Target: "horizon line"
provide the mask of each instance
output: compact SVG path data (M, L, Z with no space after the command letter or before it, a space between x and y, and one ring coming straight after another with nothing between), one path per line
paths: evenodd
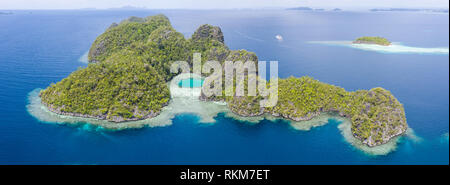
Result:
M329 6L325 7L321 6L320 7L304 6L296 6L286 7L282 6L276 7L264 7L250 8L252 7L244 8L158 8L138 7L127 5L126 6L106 8L87 7L83 8L27 8L1 9L2 11L7 10L11 11L16 10L262 10L275 9L273 10L282 9L298 8L301 7L310 8L313 10L304 10L303 11L326 10L340 9L343 10L360 10L383 9L400 9L433 10L449 10L449 7L425 7L427 6L419 7L400 7L396 6L388 7L375 7L377 6L372 7L366 6L368 7L333 7Z

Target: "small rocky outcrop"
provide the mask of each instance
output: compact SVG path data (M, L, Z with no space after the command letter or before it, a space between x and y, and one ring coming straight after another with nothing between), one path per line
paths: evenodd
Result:
M199 27L192 36L192 40L195 41L203 40L206 39L210 39L218 41L222 43L224 43L224 37L222 32L220 28L216 26L213 26L208 24L204 24Z
M369 146L377 146L388 142L392 138L405 133L408 127L403 106L389 91L379 87L369 90L371 91L363 91L355 92L354 99L355 104L358 104L355 107L356 110L349 114L351 116L352 124L352 132L354 136L362 140L363 143Z

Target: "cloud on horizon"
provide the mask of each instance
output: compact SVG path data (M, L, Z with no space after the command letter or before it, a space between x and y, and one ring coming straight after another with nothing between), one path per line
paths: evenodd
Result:
M247 8L280 8L306 6L316 8L348 8L352 9L365 8L432 8L449 9L449 0L219 0L151 0L147 1L141 0L63 0L6 0L4 1L0 1L0 9L70 9L93 8L103 9L129 6L154 9L224 9Z

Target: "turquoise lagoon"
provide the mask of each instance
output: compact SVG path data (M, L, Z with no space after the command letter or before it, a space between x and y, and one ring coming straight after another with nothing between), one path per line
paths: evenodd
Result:
M203 84L204 80L200 79L191 78L187 79L186 79L179 81L178 85L181 87L186 87L184 88L191 87L189 88L197 87L201 87Z

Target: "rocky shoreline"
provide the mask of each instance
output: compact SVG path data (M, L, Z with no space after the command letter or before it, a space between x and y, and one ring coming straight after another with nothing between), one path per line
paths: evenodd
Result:
M373 44L383 46L389 46L393 44L380 44L375 42L365 41L354 41L351 43L356 44Z
M273 111L266 111L262 109L257 113L249 113L235 110L227 106L230 111L235 114L241 117L256 117L268 114L274 117L297 122L305 121L309 121L319 116L323 113L335 113L342 117L346 118L350 118L349 116L342 112L338 110L322 110L318 112L311 113L304 117L295 117L290 115L277 113ZM95 119L104 120L111 122L117 123L143 120L153 118L159 115L161 111L154 113L153 111L149 114L146 115L141 118L134 117L129 119L121 117L116 116L111 119L107 119L106 115L97 116L77 113L66 112L60 111L60 109L41 101L42 104L51 112L61 115ZM356 135L357 134L352 134L354 137L359 139L364 144L370 147L373 147L388 143L391 139L405 134L407 127L398 130L396 133L388 135L384 133L382 142L376 142L371 138L364 140ZM202 96L198 96L200 101L211 102L217 102L213 99L208 99Z
M270 115L274 117L296 122L309 121L319 116L323 113L327 114L328 113L333 113L339 115L340 117L347 118L351 119L351 116L341 111L332 109L328 110L321 110L317 112L309 113L303 117L296 117L289 114L281 114L274 111L268 111L263 108L261 108L259 112L255 113L249 113L242 110L236 110L228 106L231 112L239 116L244 117L257 117L266 114ZM391 130L383 130L383 134L381 142L376 140L370 136L367 140L360 137L356 134L352 133L353 137L358 138L361 142L369 147L374 147L388 143L392 139L398 136L404 135L409 127L406 126L404 127L400 126L400 129L396 129L398 132L387 134L387 132ZM201 98L202 101L212 101L214 100L209 100L205 98Z
M60 115L77 117L86 118L91 118L95 119L104 120L111 122L118 123L124 122L135 121L143 120L155 117L159 115L161 111L155 112L151 111L149 114L145 115L140 118L134 117L130 118L126 118L118 116L114 116L110 119L108 119L106 114L100 115L92 115L77 113L68 112L64 112L60 110L62 108L55 108L55 106L48 104L43 101L40 102L49 110L49 111Z

